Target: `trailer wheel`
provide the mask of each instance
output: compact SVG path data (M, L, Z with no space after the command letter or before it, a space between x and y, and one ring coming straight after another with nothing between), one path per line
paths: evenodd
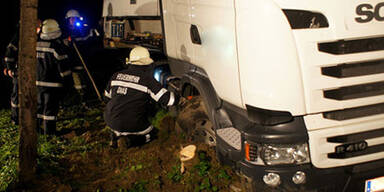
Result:
M178 129L186 134L188 140L192 142L205 143L212 147L216 145L216 138L214 129L213 125L209 119L203 102L200 96L194 96L191 100L187 100L184 104L180 105L181 109L178 116L176 120L176 125L177 129Z

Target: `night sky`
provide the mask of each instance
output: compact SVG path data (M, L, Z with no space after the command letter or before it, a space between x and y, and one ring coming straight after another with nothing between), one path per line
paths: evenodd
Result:
M49 18L56 19L59 23L63 23L65 14L67 10L72 9L77 9L82 16L84 17L88 24L92 26L96 25L101 17L102 10L103 0L39 0L39 4L38 15L39 19L43 20ZM0 51L1 65L3 65L3 61L6 47L11 39L14 35L19 18L19 0L2 0L0 7L1 20L2 22L0 44ZM11 82L10 78L0 75L0 82L2 90L0 96L0 109L9 106L9 96L11 89Z

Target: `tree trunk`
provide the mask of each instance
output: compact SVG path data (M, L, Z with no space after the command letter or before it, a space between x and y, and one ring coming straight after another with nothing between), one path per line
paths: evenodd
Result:
M25 185L29 183L33 178L36 171L37 163L37 154L36 111L36 103L37 99L36 88L36 65L37 61L36 56L36 45L37 37L36 33L37 19L37 12L38 0L20 0L20 30L19 53L18 65L19 101L20 105L19 116L20 133L19 156L19 178L20 184Z

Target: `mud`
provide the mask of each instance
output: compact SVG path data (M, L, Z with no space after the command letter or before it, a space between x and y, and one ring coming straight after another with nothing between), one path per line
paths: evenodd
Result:
M185 136L181 133L176 133L174 129L175 125L175 120L171 117L167 116L161 122L157 139L144 145L127 149L122 148L114 149L109 147L109 132L101 128L88 131L78 136L73 132L66 135L66 139L73 139L76 137L80 137L84 139L86 143L98 143L90 151L84 152L75 152L65 155L56 166L44 169L39 171L31 191L58 191L62 192L77 191L164 191L168 192L191 191L234 191L230 188L237 188L235 186L239 179L228 167L222 167L216 159L215 151L211 148L202 144L197 144L197 151L205 156L201 163L181 174L177 171L180 165L178 154L182 146L188 145L192 143L186 141Z

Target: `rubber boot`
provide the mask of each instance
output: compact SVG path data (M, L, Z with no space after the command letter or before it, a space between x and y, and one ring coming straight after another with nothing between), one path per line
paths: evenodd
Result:
M117 142L118 148L121 149L127 149L131 147L132 145L131 139L127 136L123 136L119 138Z
M119 137L116 136L115 133L114 134L111 130L110 135L110 147L114 149L116 149L118 146L117 142L119 138Z
M56 123L55 121L49 122L51 121L43 121L44 133L46 135L56 135Z

